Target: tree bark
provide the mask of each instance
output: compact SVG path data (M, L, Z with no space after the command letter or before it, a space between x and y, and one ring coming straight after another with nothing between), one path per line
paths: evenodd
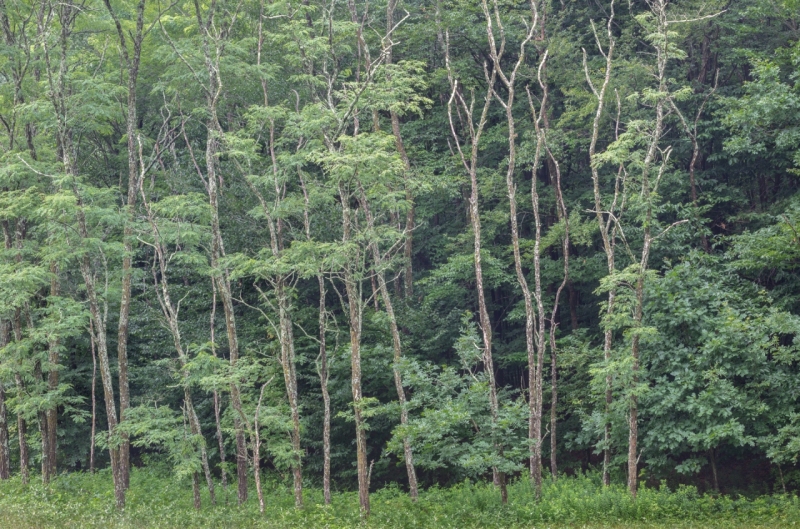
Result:
M613 62L615 43L611 29L614 17L614 0L610 4L610 13L607 23L608 48L605 52L597 39L599 50L606 60L604 78L599 90L595 88L589 73L586 54L584 49L583 63L586 80L597 100L597 108L593 121L591 138L589 148L589 157L592 179L595 213L606 256L608 274L615 272L615 236L616 228L609 234L620 188L619 183L623 168L620 166L615 185L615 191L608 218L604 217L598 169L594 162L600 122L603 112L606 92L609 85ZM610 485L610 474L611 450L610 446L611 424L607 419L613 399L612 388L612 377L608 375L605 381L605 410L606 418L604 426L602 483L606 486ZM604 332L604 361L609 364L613 342L613 330L607 327ZM607 318L613 314L616 290L611 288L608 294L606 313ZM618 135L620 106L618 97L618 108L615 135Z
M362 287L353 267L355 262L362 256L352 256L343 271L347 301L349 321L351 354L351 388L353 403L355 423L359 504L362 517L367 518L370 512L369 483L368 471L366 429L362 409L361 353L360 345L363 317L363 300ZM352 212L349 204L350 194L345 192L344 185L340 182L339 191L343 215L343 244L349 244L352 238Z
M216 431L215 434L218 442L219 454L222 468L221 475L222 486L224 491L227 491L227 469L225 467L226 455L221 425L221 397L216 387L213 391L213 401ZM216 306L216 300L217 290L215 282L212 277L212 303L210 321L210 338L212 355L217 358L215 336ZM226 503L227 501L227 492L226 493Z
M126 124L128 171L127 202L124 206L126 217L124 231L120 312L118 325L117 342L120 412L120 422L124 421L126 412L130 405L130 393L128 375L128 363L127 348L131 299L132 256L136 239L133 236L132 226L135 220L135 210L139 186L138 153L136 139L138 127L136 91L143 37L145 0L138 0L135 33L131 33L133 53L129 54L125 35L118 16L111 6L110 0L103 1L115 24L124 66L127 71L127 105ZM130 442L126 434L122 434L119 463L121 474L126 490L129 486L130 474Z
M215 63L210 50L211 28L214 12L209 16L208 23L204 22L200 10L199 4L195 3L197 18L202 30L203 40L203 50L209 81L207 89L207 109L210 115L206 123L208 131L205 154L206 176L205 182L211 208L211 266L217 275L215 279L223 305L227 338L228 339L230 363L233 368L238 364L239 351L232 292L228 271L220 268L220 258L225 255L219 217L217 159L219 151L219 137L223 132L217 116L217 106L222 90L222 84L219 71L219 58L217 54ZM237 452L238 503L242 504L247 501L248 491L247 449L244 430L240 418L243 414L240 390L237 382L232 382L231 387L231 403L235 411L234 424Z
M378 287L389 321L389 325L392 338L393 354L393 377L400 407L401 425L406 426L408 422L408 411L406 403L406 396L398 363L402 360L402 350L400 334L390 294L386 282L383 269L384 260L377 243L373 240L369 245L371 250L375 269L372 277L377 277ZM416 502L418 495L418 486L416 472L413 460L413 453L409 437L403 437L403 451L409 486L409 491L412 501ZM363 189L360 195L361 203L364 210L369 228L374 229L375 222Z
M5 480L10 478L11 465L10 460L8 420L8 413L5 398L5 388L2 381L0 381L0 480ZM0 349L4 348L10 342L10 326L8 322L0 319Z
M330 470L331 457L330 434L331 427L330 422L331 416L330 395L328 389L328 365L326 345L326 320L325 297L325 287L323 275L317 275L319 286L319 356L320 360L319 371L324 410L323 425L323 491L324 501L326 505L330 505L331 501L331 474Z
M54 406L46 411L47 437L47 466L46 470L43 465L43 479L46 472L48 480L56 475L57 471L57 439L58 417L58 408ZM47 383L48 391L54 392L58 389L59 379L59 372L57 368L59 361L59 349L60 345L57 339L52 339L48 345L48 361L51 367L48 373L48 379ZM50 265L51 280L50 291L50 297L57 297L60 293L59 268L53 261ZM43 450L45 447L45 442L43 437Z
M409 180L411 168L410 162L400 130L399 116L396 111L390 109L390 116L392 132L395 139L396 148L404 165L406 185L406 199L408 203L408 209L406 213L405 226L404 262L403 281L405 297L410 299L413 294L413 233L415 212L412 192L409 185ZM387 33L394 29L394 12L399 0L389 0L387 7ZM393 59L392 46L387 46L385 61L387 65L392 64ZM412 492L412 498L416 499L416 492Z
M27 441L27 423L24 417L19 413L17 413L17 425L19 446L20 462L20 472L22 483L27 484L29 480L29 453ZM15 342L19 343L22 339L21 309L17 308L13 316L12 325ZM25 392L25 385L18 367L15 371L15 380L17 395L19 400Z

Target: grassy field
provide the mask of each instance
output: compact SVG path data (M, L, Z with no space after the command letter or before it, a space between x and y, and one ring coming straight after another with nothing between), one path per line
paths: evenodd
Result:
M321 490L307 490L305 509L295 510L289 488L278 484L265 484L266 515L259 515L254 490L247 505L241 508L235 506L235 490L218 491L218 504L212 507L204 495L202 511L193 510L190 486L145 470L136 470L132 474L127 506L123 513L115 510L110 476L106 473L62 475L46 488L39 483L23 486L17 478L0 484L0 527L9 529L56 528L328 528L364 527L401 529L408 528L678 528L723 527L727 529L800 527L800 500L795 496L772 496L753 499L701 496L691 487L670 491L663 489L643 489L636 501L632 501L622 487L601 488L596 479L588 477L564 478L555 483L547 483L542 501L536 503L526 482L516 482L509 488L510 501L507 506L500 505L499 496L492 486L463 484L446 489L433 489L423 492L415 505L402 491L392 488L380 490L372 494L372 514L367 522L360 521L356 494L336 493L331 506L323 506Z

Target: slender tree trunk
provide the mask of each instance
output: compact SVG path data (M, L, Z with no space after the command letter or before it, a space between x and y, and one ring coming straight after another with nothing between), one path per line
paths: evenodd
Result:
M376 241L372 241L369 245L372 255L375 269L372 277L377 279L379 292L388 316L393 348L393 376L401 412L401 425L405 426L408 422L408 411L406 403L406 396L398 363L402 360L402 349L399 329L390 294L387 286L383 268L384 260ZM406 436L403 440L404 459L408 478L410 496L414 502L418 497L418 486L416 472L413 460L413 453L410 441ZM375 225L374 217L364 192L361 189L360 198L361 204L366 216L368 229L374 229Z
M268 383L262 385L254 418L252 443L253 443L253 463L254 478L259 504L260 513L263 515L265 511L265 505L260 474L260 451L261 443L259 421L260 410L263 398L264 390Z
M353 268L362 256L353 255L343 269L349 320L351 355L351 389L353 400L356 436L357 466L359 500L361 514L364 519L369 516L370 508L366 429L362 408L361 354L360 347L363 313L363 301L362 286L356 277ZM339 188L343 217L343 243L348 244L352 239L352 214L349 202L351 194L345 192L344 184L340 183Z
M404 165L406 180L406 199L409 203L405 221L404 263L405 267L403 273L404 294L407 299L413 295L413 265L412 261L413 251L413 233L415 212L412 192L409 185L411 167L400 129L399 117L396 111L390 109L390 116L392 132L395 139L396 148ZM398 0L389 0L387 7L387 33L392 31L395 25L394 12L397 6ZM390 65L393 61L392 46L386 48L385 64ZM412 491L412 498L416 500L416 484Z
M5 399L5 388L1 379L0 382L0 480L5 480L10 478L11 469L9 443L8 418L8 412ZM0 319L0 350L9 344L10 338L10 326L8 321Z
M208 454L204 437L200 448L201 464L209 493L210 501L212 505L216 505L215 489L208 459ZM199 419L194 408L190 392L188 387L186 387L184 396L190 425L190 430L193 435L202 437L202 431Z
M195 2L195 10L202 37L202 49L206 71L208 75L208 84L205 88L207 101L206 108L209 116L206 121L207 133L205 155L206 177L205 183L211 212L211 266L214 271L218 292L222 300L231 366L235 368L239 359L239 351L232 291L228 270L220 267L220 260L225 254L221 230L218 199L220 178L217 171L220 137L224 134L217 115L217 105L222 93L222 83L219 65L221 50L217 41L223 38L221 31L216 25L225 23L215 20L217 5L212 3L207 18L202 15L199 2ZM230 385L231 404L234 409L234 427L236 442L237 475L239 504L246 502L248 494L248 460L246 440L242 421L243 411L239 383L235 381ZM211 46L212 40L216 46L212 54Z
M399 330L389 293L383 273L379 271L378 276L379 287L389 320L392 337L394 355L393 364L393 373L395 385L401 410L401 425L405 426L408 422L408 412L405 393L398 364L402 358L402 353ZM404 458L409 482L410 496L414 502L418 497L418 486L416 472L413 460L413 453L409 438L403 438ZM376 259L380 259L376 247L374 251Z
M328 366L326 344L326 332L325 285L323 277L320 273L317 277L319 285L319 356L320 360L319 373L324 410L323 423L323 493L325 505L330 505L331 501L331 457L330 434L331 427L330 422L331 416L330 395L328 389Z
M281 349L281 357L287 394L289 401L292 424L291 439L293 453L293 463L292 467L295 503L296 508L302 508L303 504L302 477L302 454L300 434L300 420L297 383L292 321L290 314L290 302L284 278L280 277L276 285L276 294L278 301Z
M57 471L57 439L58 417L58 408L54 406L46 410L47 437L48 435L47 446L48 451L47 456L48 463L47 468L48 479L56 475ZM51 367L48 374L48 380L47 384L49 392L56 392L59 382L59 372L56 367L59 362L59 343L57 339L49 341L48 358ZM53 297L60 295L60 284L58 275L59 271L56 262L50 264L51 281L50 290L50 296Z
M350 307L351 371L351 388L353 399L356 433L357 467L360 509L363 516L368 516L370 512L369 483L368 475L366 429L361 407L362 403L361 370L360 343L361 332L360 295L359 288L354 278L349 273L345 280L348 303Z
M0 382L0 480L5 480L10 478L10 457L9 444L8 421L8 416L7 407L5 401L5 388L2 382Z
M214 136L219 130L209 130L209 137L207 142L206 161L208 172L208 186L212 217L212 251L211 264L213 269L218 269L220 256L224 255L219 219L217 189L217 177L215 169L217 148L217 140ZM239 387L237 382L233 382L231 386L231 404L237 413L233 416L237 450L238 501L242 505L247 499L247 451L244 431L240 416L243 412ZM215 278L223 304L231 365L235 367L239 358L238 341L232 295L229 277L226 270L222 270L220 275Z
M95 446L96 424L96 384L97 362L95 346L95 340L92 320L90 318L90 344L93 366L91 385L91 408L92 412L91 425L90 451L89 456L89 467L90 473L94 473L95 467Z
M194 408L189 383L189 374L186 368L189 360L182 343L179 318L180 304L173 304L171 300L168 269L169 265L168 250L163 241L156 221L143 189L140 184L138 191L142 194L143 203L151 229L153 240L151 246L155 255L155 264L152 271L158 301L170 332L184 379L184 415L188 421L191 434L201 438L200 451L201 465L205 476L210 498L212 505L216 504L214 485L209 466L207 450L200 423ZM199 510L199 485L195 484L197 489L196 494L196 506Z
M213 391L213 400L216 432L215 434L218 442L219 454L222 468L221 477L223 490L227 491L227 470L225 467L226 455L221 425L221 397L216 387ZM212 303L210 321L210 339L212 351L212 356L217 357L215 340L216 300L217 291L215 282L212 277ZM226 493L226 503L227 501L227 492Z
M638 483L638 400L636 389L639 383L640 359L640 329L643 322L644 300L644 284L653 237L651 232L653 216L652 196L657 192L660 180L667 163L671 149L660 150L659 145L664 129L664 107L667 102L661 95L655 105L655 115L653 131L649 138L649 144L642 165L642 180L641 196L647 200L643 222L643 242L635 289L634 325L631 347L631 389L633 393L629 399L628 487L633 498L637 497ZM659 38L655 43L656 55L656 77L658 84L658 93L665 95L668 91L666 80L666 66L668 59L667 0L653 0L650 6L656 18ZM652 167L659 153L662 157L661 165L653 183L650 174Z
M19 444L20 464L20 471L22 482L27 485L29 479L29 453L27 441L27 422L21 414L17 412L17 427ZM21 309L17 308L13 316L12 325L15 342L19 343L22 339L22 332ZM15 378L17 397L20 400L25 393L25 385L18 368L15 371Z
M533 332L536 340L536 352L535 365L531 363L532 358L529 352L529 385L531 394L529 402L530 409L529 426L529 437L532 441L530 460L530 471L537 499L541 499L542 487L542 435L543 397L543 381L544 357L546 352L544 307L543 302L541 272L541 253L542 225L539 207L539 197L537 189L537 171L544 139L538 124L540 119L534 115L533 119L536 126L537 141L531 186L531 197L535 229L534 254L534 295L538 317L538 328ZM541 114L545 111L546 91L542 98ZM531 103L531 111L535 109Z
M78 258L80 272L84 283L91 318L94 328L96 345L107 413L109 436L114 437L118 421L107 343L106 324L107 300L100 300L97 293L95 272L89 251L83 243L88 240L90 235L84 209L84 200L77 184L77 167L74 156L72 138L72 130L69 124L68 91L68 55L70 38L77 16L83 11L70 0L59 3L58 16L60 29L58 45L59 57L59 65L57 71L52 68L50 49L46 44L43 51L51 96L57 122L57 143L61 160L66 174L70 177L70 184L75 198L77 229L83 247ZM121 472L119 451L118 447L112 445L110 451L116 503L117 507L121 509L125 504L125 483ZM43 20L38 20L40 35L47 31Z
M193 502L195 510L200 511L202 506L201 502L200 483L199 472L194 472L192 476Z
M715 453L715 451L713 448L709 450L709 458L711 469L712 469L713 487L714 492L719 493L720 489L719 490L719 485Z
M108 354L105 330L105 321L101 312L95 288L95 282L88 254L84 254L81 260L81 272L83 276L92 320L94 325L97 356L99 360L102 385L104 390L109 436L113 436L118 425L111 370ZM125 487L119 464L119 448L112 445L111 452L112 469L117 507L121 509L125 504ZM85 227L85 220L80 212L81 225ZM88 237L88 233L84 232L83 237Z
M557 398L558 394L557 387L557 362L555 348L551 346L551 398L550 421L550 466L552 479L556 479L558 475L557 468Z
M131 299L132 256L135 242L132 226L135 219L135 210L139 185L138 152L136 141L138 127L136 91L143 37L145 0L138 0L135 33L130 34L132 41L132 56L128 51L127 40L119 19L108 0L103 1L115 24L117 31L122 59L127 75L127 105L126 126L128 169L127 203L125 205L126 218L124 227L121 296L117 338L118 374L119 379L120 421L124 421L126 412L130 406L130 394L128 374L128 361L127 348ZM130 474L130 442L127 435L123 433L119 456L120 473L125 488L129 488Z
M489 404L493 431L495 428L499 413L496 384L492 352L492 329L485 298L481 254L481 226L479 204L479 189L477 175L480 139L486 125L498 72L497 68L492 68L488 80L488 86L479 120L476 127L473 112L473 105L466 102L459 90L458 82L454 79L449 57L449 31L446 31L445 57L451 89L451 95L448 104L448 116L453 137L457 144L462 163L467 171L470 179L469 220L473 232L474 246L473 251L476 288L478 295L479 319L483 343L483 355L484 369L488 376ZM460 144L461 140L455 128L452 106L454 99L466 117L468 138L466 144L470 149L468 157L463 151ZM504 474L493 467L493 481L500 489L502 502L507 502L507 492ZM496 440L495 448L500 455L503 451L500 441Z
M50 452L49 444L50 438L48 430L47 414L45 409L37 411L37 417L40 435L41 447L41 475L42 483L46 485L50 480L50 464L49 460ZM34 363L34 368L33 372L34 378L38 385L42 385L45 381L42 370L41 361L37 360ZM33 328L30 315L29 316L29 327Z
M564 264L563 269L563 279L556 292L553 308L550 319L551 380L550 440L551 444L550 458L551 474L553 479L557 479L557 395L557 351L555 335L558 324L558 312L561 292L569 282L569 251L570 247L569 230L569 217L563 197L561 179L560 165L553 155L545 140L545 146L551 166L555 173L554 185L556 193L558 217L564 224L564 236L562 244L562 251ZM546 117L546 112L542 115Z
M583 62L585 77L597 100L597 109L594 117L589 148L589 155L592 178L595 213L601 235L606 256L608 273L612 274L615 269L615 249L614 238L616 228L609 234L612 218L605 219L603 211L598 169L594 162L599 132L600 121L602 117L607 89L609 85L613 62L615 43L611 29L614 17L614 0L610 4L610 14L607 24L608 47L605 52L597 39L599 50L606 60L604 78L599 90L595 88L589 73L585 49ZM605 486L610 485L610 473L611 451L610 445L611 425L608 419L612 402L612 379L609 374L605 380L605 419L603 439L603 462L602 481ZM604 360L607 365L610 360L613 341L613 330L607 327L604 332ZM613 288L609 290L606 312L607 319L613 314L616 290ZM623 169L621 165L616 180L614 198L609 207L612 215L616 206L620 187L619 182ZM618 137L620 107L618 98L618 108L615 133Z

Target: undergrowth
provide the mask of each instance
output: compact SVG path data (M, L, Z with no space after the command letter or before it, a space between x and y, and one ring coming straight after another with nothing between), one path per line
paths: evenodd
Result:
M106 471L93 474L76 473L61 475L48 486L37 483L22 485L18 477L0 484L0 527L20 529L37 528L251 528L345 528L358 527L403 529L411 528L656 527L796 527L800 528L800 500L795 496L780 495L755 498L701 495L691 486L671 491L666 488L642 488L637 499L633 501L622 486L602 487L595 476L569 477L545 484L541 501L535 501L527 480L516 481L509 488L509 505L502 506L498 493L491 484L466 482L449 488L433 488L422 492L416 504L402 491L394 486L374 492L371 497L372 513L367 522L360 520L356 493L335 493L331 506L324 506L320 489L306 489L304 509L295 510L290 489L277 482L265 483L266 514L260 516L254 493L243 507L236 506L235 488L217 489L217 506L211 506L205 491L202 510L194 511L190 486L146 469L134 469L126 507L121 513L115 509L110 475Z

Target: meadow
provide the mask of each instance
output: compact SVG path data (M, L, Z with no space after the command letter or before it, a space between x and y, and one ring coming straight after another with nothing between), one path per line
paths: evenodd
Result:
M366 521L360 518L356 492L336 492L329 506L324 506L321 489L308 487L303 510L295 509L290 488L277 480L265 483L265 514L260 515L255 495L242 508L236 505L235 489L218 489L217 505L211 506L205 494L201 511L193 509L191 490L186 484L152 470L134 469L126 508L120 512L115 508L111 479L107 472L62 474L45 487L38 481L25 486L16 478L0 483L0 527L17 529L50 528L316 528L348 528L355 527L403 529L420 528L639 528L664 527L687 528L716 527L735 528L800 527L800 499L792 494L755 497L700 495L694 487L681 487L675 490L643 487L634 501L623 486L602 487L598 476L577 476L546 482L541 501L536 501L526 480L520 480L509 485L509 505L502 506L498 493L491 484L466 482L447 488L431 488L422 492L416 504L396 486L377 490L371 495L372 513Z

